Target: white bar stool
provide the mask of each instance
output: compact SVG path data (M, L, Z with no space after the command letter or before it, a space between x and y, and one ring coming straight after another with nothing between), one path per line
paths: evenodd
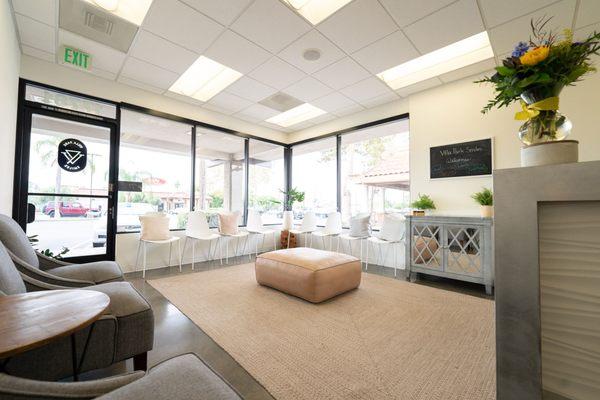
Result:
M137 271L139 260L139 255L141 247L143 247L143 278L145 278L145 272L147 265L147 248L148 244L155 244L160 245L165 244L169 244L169 254L168 267L171 263L172 251L172 246L175 241L178 245L179 267L180 272L182 271L181 256L180 237L171 235L169 227L169 218L163 213L149 213L139 217L141 229L136 258L136 269Z

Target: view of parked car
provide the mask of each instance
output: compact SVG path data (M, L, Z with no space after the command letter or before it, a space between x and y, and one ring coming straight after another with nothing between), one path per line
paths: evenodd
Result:
M156 210L151 204L145 203L131 203L125 202L123 203L118 203L117 214L117 232L134 232L139 231L141 227L140 225L139 216ZM94 230L93 247L102 247L106 245L106 219L103 218L102 220Z
M88 216L88 212L98 210L91 210L90 208L84 207L81 203L77 202L67 202L62 201L58 202L59 206L58 212L61 217L84 217ZM51 201L46 203L42 208L42 212L50 217L54 217L56 212L56 202Z

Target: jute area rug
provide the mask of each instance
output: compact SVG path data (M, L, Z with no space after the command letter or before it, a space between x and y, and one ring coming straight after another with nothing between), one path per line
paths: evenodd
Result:
M353 399L476 400L495 399L495 353L493 301L419 285L371 274L364 274L360 288L322 304L316 305L258 285L255 280L253 263L154 280L149 283L192 320L235 359L277 399Z

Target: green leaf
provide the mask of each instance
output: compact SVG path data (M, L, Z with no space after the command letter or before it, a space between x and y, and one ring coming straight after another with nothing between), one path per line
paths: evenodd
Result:
M517 86L520 88L524 88L536 82L539 77L539 74L535 73L534 74L520 81Z
M516 70L509 68L505 66L499 66L495 68L498 73L503 76L513 76L516 72Z

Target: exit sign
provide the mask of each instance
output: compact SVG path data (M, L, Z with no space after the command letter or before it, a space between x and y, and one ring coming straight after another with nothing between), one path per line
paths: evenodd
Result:
M86 69L86 70L91 68L91 55L78 49L68 46L62 46L62 62L65 64L69 64L82 69Z

